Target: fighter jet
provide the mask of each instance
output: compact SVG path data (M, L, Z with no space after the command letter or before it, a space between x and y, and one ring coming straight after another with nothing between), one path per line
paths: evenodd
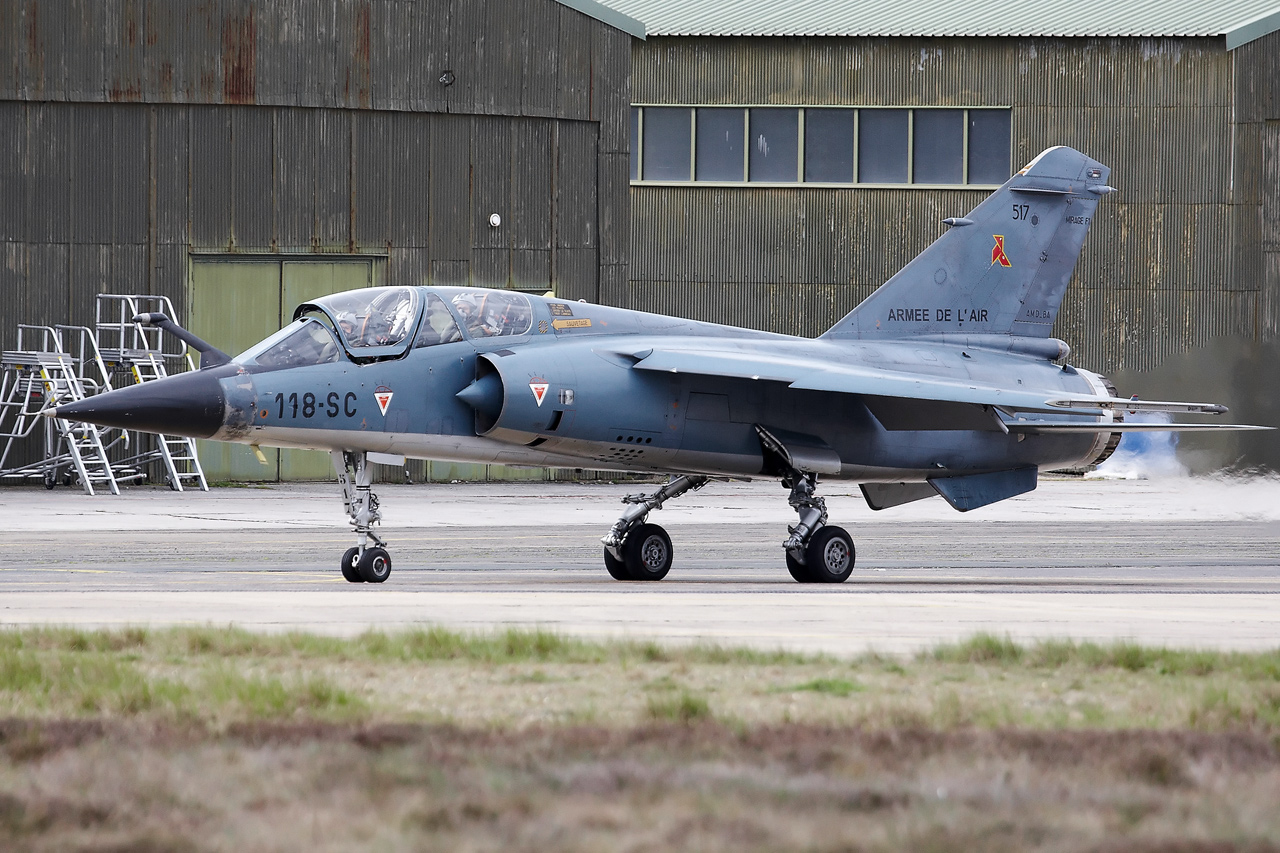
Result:
M1121 399L1106 377L1068 364L1069 346L1049 334L1099 202L1112 192L1108 167L1068 147L1048 148L965 216L945 220L947 231L823 335L811 339L503 290L438 286L390 286L349 291L300 305L290 325L233 358L155 314L137 317L181 335L201 354L201 369L56 407L49 416L113 427L265 446L329 450L357 542L340 559L342 573L349 582L384 582L393 563L378 533L379 503L371 488L373 462L412 458L523 466L571 467L670 475L659 489L625 498L626 510L602 539L604 568L618 581L660 581L673 565L672 540L649 516L673 499L716 478L778 478L798 518L781 544L786 568L801 583L843 583L855 568L855 543L846 530L829 522L818 478L855 481L875 511L938 496L961 513L1031 491L1040 471L1091 466L1109 457L1125 430L1248 429L1240 425L1124 423L1125 412L1223 413L1223 405Z

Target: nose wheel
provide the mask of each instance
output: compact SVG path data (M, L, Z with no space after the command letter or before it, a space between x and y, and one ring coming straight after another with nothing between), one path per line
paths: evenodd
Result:
M371 529L381 520L378 498L371 490L371 469L364 452L331 451L331 455L343 492L344 508L357 536L358 544L345 552L340 563L341 574L350 583L384 583L390 575L392 563L384 542Z

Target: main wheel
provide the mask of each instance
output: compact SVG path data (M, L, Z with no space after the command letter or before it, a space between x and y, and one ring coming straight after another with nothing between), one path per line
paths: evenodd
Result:
M367 548L359 560L358 567L359 574L366 583L382 583L388 578L391 572L391 562L388 552L383 548L379 547Z
M604 550L604 560L605 566L608 572L613 579L621 581L625 581L633 579L624 562L616 559L606 547Z
M673 554L670 539L663 527L653 524L643 524L631 531L625 541L622 549L625 566L633 580L654 581L663 579L670 570Z
M360 552L358 547L352 547L345 552L341 561L341 571L343 576L348 582L355 583L361 583L365 579L360 575L359 564L359 560Z
M794 580L801 583L811 583L815 580L810 573L807 565L801 563L795 559L789 551L785 551L786 564L789 571Z
M824 526L813 535L806 549L806 567L816 582L837 583L845 581L851 574L855 561L855 549L852 539L844 529L837 526Z

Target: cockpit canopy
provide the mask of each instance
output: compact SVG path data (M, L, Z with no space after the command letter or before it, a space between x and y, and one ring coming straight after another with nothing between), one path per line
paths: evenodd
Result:
M238 356L236 361L275 369L337 361L340 356L339 342L351 358L358 361L396 358L413 349L461 341L465 336L474 339L525 334L532 329L533 310L530 298L518 292L461 287L380 287L349 291L315 299L298 307L293 323Z

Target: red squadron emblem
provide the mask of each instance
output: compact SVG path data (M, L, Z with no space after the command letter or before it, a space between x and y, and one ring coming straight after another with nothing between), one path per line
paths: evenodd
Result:
M529 386L535 398L538 407L541 407L550 385L541 377L533 377L530 382Z
M388 407L393 397L393 392L388 386L378 386L374 395L381 412L385 416Z
M1008 268L1012 265L1005 251L1004 244L1005 239L1004 235L993 235L995 243L992 251L991 260L991 264L994 265L998 263L1002 266Z

